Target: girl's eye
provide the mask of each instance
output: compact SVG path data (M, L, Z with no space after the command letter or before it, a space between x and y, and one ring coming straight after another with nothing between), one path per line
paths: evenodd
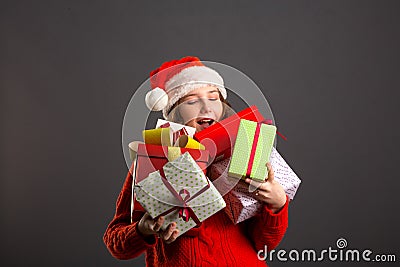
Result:
M217 101L219 99L215 98L209 98L210 101Z
M192 105L198 102L196 101L198 100L190 100L186 102L187 104Z

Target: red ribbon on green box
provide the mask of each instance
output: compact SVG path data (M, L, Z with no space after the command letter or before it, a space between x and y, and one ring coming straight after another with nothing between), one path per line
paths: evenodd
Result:
M251 172L253 165L255 153L258 141L258 139L261 127L261 124L266 123L264 124L272 125L272 120L268 119L262 121L257 123L256 131L255 132L254 139L250 156L248 168L246 174L247 177L250 177ZM287 140L285 136L284 136L278 131L275 132L280 136L280 137L286 141ZM272 150L272 147L271 148Z
M265 165L269 160L276 132L276 127L268 124L273 122L271 120L266 120L259 123L241 119L233 151L228 173L231 177L243 178L248 177L258 181L264 181L267 173L267 169Z

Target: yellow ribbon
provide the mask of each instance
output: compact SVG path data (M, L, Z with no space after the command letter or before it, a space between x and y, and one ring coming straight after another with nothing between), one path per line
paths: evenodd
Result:
M146 130L143 131L143 138L145 143L148 144L159 145L173 147L189 148L196 149L205 150L205 149L204 145L203 145L189 136L185 135L179 137L175 144L172 144L171 139L171 131L169 127L165 128L161 128Z
M171 146L170 129L171 128L159 128L155 129L145 130L142 133L144 141L147 144L159 145L166 146Z
M181 148L179 147L168 147L168 153L167 157L168 161L172 161L179 157L180 155L181 157Z

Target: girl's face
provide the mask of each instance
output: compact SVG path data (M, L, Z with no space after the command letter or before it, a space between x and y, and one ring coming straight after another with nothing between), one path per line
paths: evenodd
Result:
M205 86L192 91L181 99L178 107L180 111L178 111L182 118L185 125L187 125L196 128L196 132L200 131L207 128L215 123L220 120L223 112L223 105L219 97L219 93L218 89L212 86Z

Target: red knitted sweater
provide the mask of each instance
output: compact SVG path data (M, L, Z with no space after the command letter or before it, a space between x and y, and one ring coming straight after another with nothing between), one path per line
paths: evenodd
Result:
M265 262L258 259L257 250L264 250L265 244L269 251L278 245L285 233L288 223L288 198L285 206L275 215L265 206L260 214L239 224L234 225L223 210L203 221L200 227L192 229L179 237L171 244L167 244L154 236L144 238L136 228L142 214L135 211L133 216L135 222L131 223L130 209L132 185L132 176L129 171L117 201L115 216L106 229L103 239L109 251L117 259L132 259L146 252L146 266L266 266Z

